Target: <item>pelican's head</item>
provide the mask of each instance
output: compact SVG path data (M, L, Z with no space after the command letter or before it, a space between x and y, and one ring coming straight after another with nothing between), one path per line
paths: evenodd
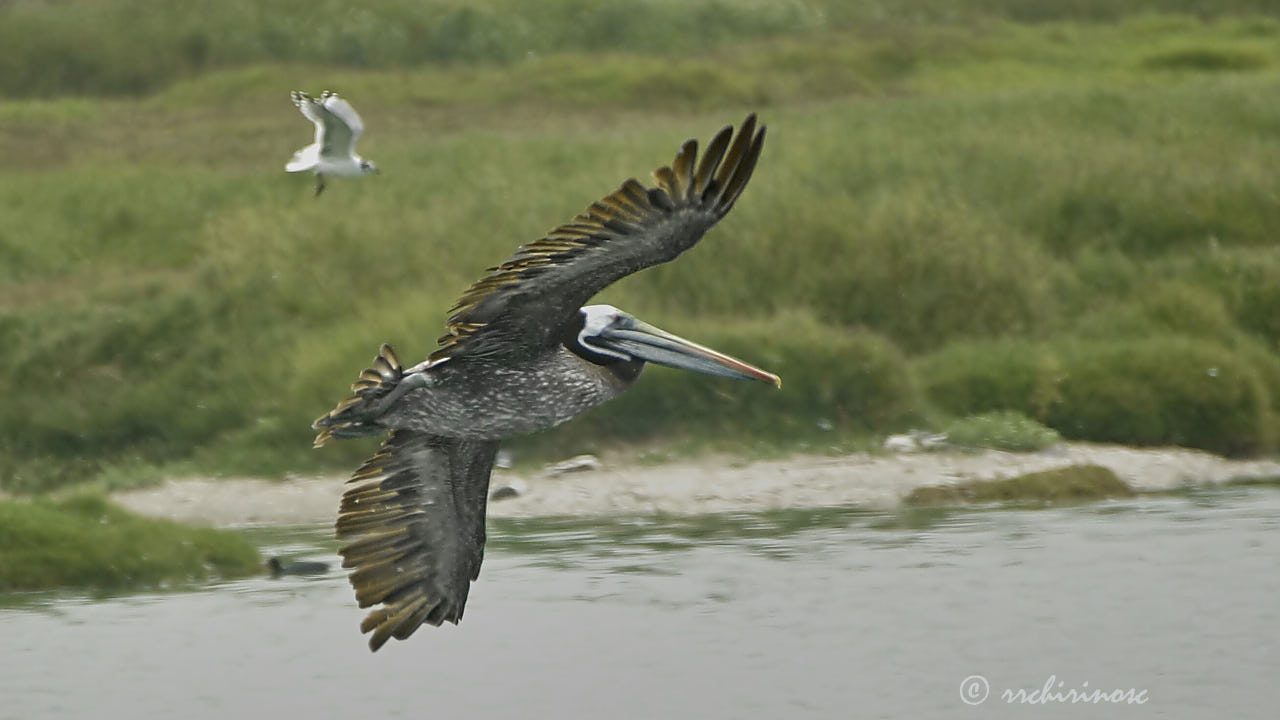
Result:
M577 343L591 353L625 362L636 361L647 361L675 368L740 379L763 381L781 388L781 380L778 376L734 358L666 332L610 305L591 305L581 308L584 323L576 338Z
M361 174L366 175L379 173L378 168L372 162L362 159L361 158L359 165Z

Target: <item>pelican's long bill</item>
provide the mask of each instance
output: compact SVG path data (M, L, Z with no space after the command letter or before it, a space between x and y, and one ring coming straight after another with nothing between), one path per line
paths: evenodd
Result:
M632 357L674 368L694 371L706 374L766 382L781 388L781 377L732 357L682 338L634 318L628 327L611 327L604 330L592 341Z

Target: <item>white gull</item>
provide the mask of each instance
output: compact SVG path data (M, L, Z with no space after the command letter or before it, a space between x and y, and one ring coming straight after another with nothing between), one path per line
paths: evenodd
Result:
M285 168L287 172L313 171L316 176L316 196L323 192L325 176L356 177L377 172L376 166L355 153L355 145L364 130L362 121L352 106L333 92L327 90L317 99L299 90L291 93L292 100L304 116L315 124L315 142L296 152Z

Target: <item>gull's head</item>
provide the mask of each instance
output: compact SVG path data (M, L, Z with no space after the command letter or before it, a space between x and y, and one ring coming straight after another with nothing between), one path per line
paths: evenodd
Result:
M366 160L361 159L359 165L360 171L362 175L375 174L379 173L378 167L372 163Z

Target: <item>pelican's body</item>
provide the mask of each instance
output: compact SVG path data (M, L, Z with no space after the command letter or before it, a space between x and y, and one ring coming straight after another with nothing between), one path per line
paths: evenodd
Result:
M755 167L765 133L750 115L735 138L727 126L710 142L701 165L696 163L697 143L686 141L672 165L653 172L659 187L646 189L633 179L567 224L526 246L463 293L438 348L427 361L405 370L387 344L351 388L356 393L314 423L317 447L332 439L391 432L380 451L358 468L340 507L336 533L354 541L341 550L361 607L377 606L361 625L375 651L390 637L406 638L424 623L458 622L471 581L477 578L483 551L488 481L500 438L554 426L621 394L637 380L647 361L714 375L781 384L775 375L656 328L612 306L582 304L617 278L674 258L693 245L733 206Z
M424 386L409 391L379 418L379 425L408 429L445 437L496 439L535 431L558 425L620 394L630 386L639 375L643 363L629 362L607 366L592 364L562 347L528 360L511 365L489 362L447 363L419 370Z

